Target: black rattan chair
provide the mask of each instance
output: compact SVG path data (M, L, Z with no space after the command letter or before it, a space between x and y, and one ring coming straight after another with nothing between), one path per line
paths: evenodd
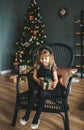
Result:
M67 87L65 96L64 98L62 97L56 97L56 95L54 94L49 94L46 99L45 102L44 110L42 111L47 112L60 114L63 120L64 126L64 130L69 130L69 121L68 112L69 108L68 101L68 97L70 89L71 83L73 77L69 77L71 78L69 79ZM59 43L51 43L53 44L48 44L46 45L50 47L51 48L52 48L56 61L56 62L59 68L60 67L71 68L73 64L74 56L72 49L67 45ZM32 70L26 74L22 74L18 75L18 77L16 87L16 100L14 112L12 123L12 126L15 126L16 124L17 117L19 110L24 109L26 109L27 104L28 100L28 91L27 91L20 93L20 79L22 76L26 76L29 81L27 82L30 83L31 81L31 72ZM36 102L33 108L33 110L36 110L37 106L36 107ZM33 60L34 60L34 58L33 56ZM35 56L34 54L32 55Z

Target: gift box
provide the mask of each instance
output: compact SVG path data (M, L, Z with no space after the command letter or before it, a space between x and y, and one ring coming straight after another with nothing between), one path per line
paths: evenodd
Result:
M21 71L22 74L26 74L33 69L33 66L28 66L27 68Z
M26 65L20 65L19 68L19 74L22 74L26 69L27 71L28 66Z
M52 80L51 79L46 77L47 78L42 79L41 82L42 88L45 90L53 90L52 84Z
M17 81L18 75L13 75L8 78L14 83L18 82Z

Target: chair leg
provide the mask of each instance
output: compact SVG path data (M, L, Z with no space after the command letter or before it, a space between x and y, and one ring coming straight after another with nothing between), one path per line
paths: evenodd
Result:
M64 129L66 130L70 130L69 125L69 120L68 116L68 112L69 111L65 112L65 116L64 125Z
M13 128L16 124L16 123L18 112L17 106L15 106L15 108L13 118L11 125Z

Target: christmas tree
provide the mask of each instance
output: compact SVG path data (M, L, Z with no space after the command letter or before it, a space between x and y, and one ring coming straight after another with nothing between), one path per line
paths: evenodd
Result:
M42 22L42 17L40 13L40 8L39 8L37 0L31 0L29 4L29 7L27 8L26 17L22 26L21 27L21 32L20 37L18 41L16 43L18 47L18 50L15 55L15 59L14 63L18 63L20 66L20 64L23 65L32 65L33 61L32 63L32 53L34 49L38 46L39 46L43 45L46 40L46 36L47 37L45 33L44 32L45 25Z

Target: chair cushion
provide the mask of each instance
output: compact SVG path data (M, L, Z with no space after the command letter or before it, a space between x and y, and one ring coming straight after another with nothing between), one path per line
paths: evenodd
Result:
M77 69L75 68L58 68L58 78L60 83L65 87L67 86L68 81L70 77L74 75L77 71Z

